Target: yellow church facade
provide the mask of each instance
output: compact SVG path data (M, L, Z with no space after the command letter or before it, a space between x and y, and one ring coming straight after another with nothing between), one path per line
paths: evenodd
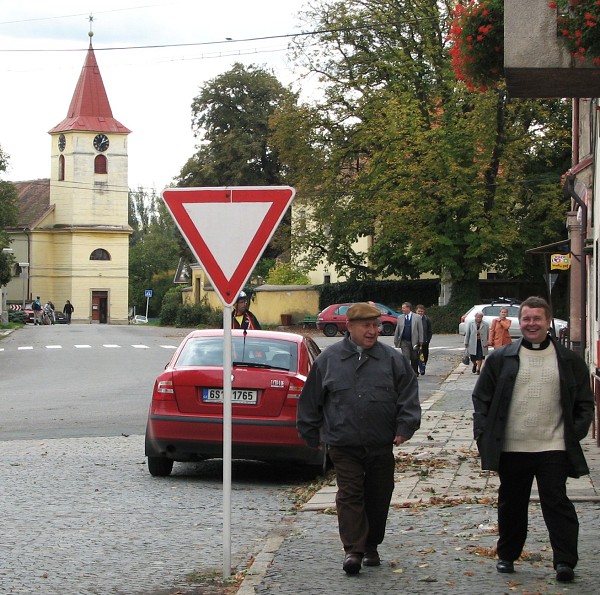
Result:
M50 161L51 178L15 183L19 197L18 226L9 230L15 262L15 276L7 287L8 304L25 304L39 296L42 302L50 301L61 311L67 299L74 307L72 322L127 324L129 311L128 293L129 237L132 230L128 224L128 167L127 138L130 131L113 117L91 43L66 118L49 131L51 139Z

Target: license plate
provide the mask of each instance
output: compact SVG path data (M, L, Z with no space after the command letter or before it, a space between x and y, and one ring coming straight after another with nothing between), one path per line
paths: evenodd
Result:
M257 402L258 390L252 390L232 389L232 403L239 404L256 404ZM202 391L202 402L214 402L223 403L223 389L211 388L204 388Z

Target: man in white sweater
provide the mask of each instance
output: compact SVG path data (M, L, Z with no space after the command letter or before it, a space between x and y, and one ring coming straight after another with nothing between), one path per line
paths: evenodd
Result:
M566 492L567 477L578 477L589 472L579 441L586 436L593 418L594 401L589 382L589 372L582 358L554 341L548 332L552 321L552 312L547 302L540 297L530 297L521 304L518 316L523 339L495 350L487 359L473 393L474 412L474 435L478 445L483 469L498 471L500 480L498 499L498 523L499 531L497 572L514 573L514 562L521 554L527 537L529 500L533 479L537 481L542 511L549 534L557 581L572 582L578 558L578 519L575 509Z

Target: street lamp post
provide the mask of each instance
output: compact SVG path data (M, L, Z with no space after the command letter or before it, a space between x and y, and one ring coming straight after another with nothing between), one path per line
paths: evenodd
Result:
M28 276L29 262L18 262L19 266L21 269L20 275L23 281L22 305L23 310L25 309L26 295L26 280Z

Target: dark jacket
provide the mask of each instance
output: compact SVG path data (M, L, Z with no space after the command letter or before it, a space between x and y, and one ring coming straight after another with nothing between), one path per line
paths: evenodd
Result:
M334 446L391 447L395 436L400 435L409 439L420 426L421 412L418 395L418 381L409 363L399 350L378 342L370 349L363 352L360 357L350 339L346 336L343 340L329 347L318 356L310 372L299 400L297 418L297 427L300 435L309 446L316 447L322 442Z
M519 339L511 344L495 350L488 357L473 392L474 416L474 435L480 452L482 469L497 471L502 450L505 429L510 404L519 367L519 350L523 339ZM569 462L569 476L577 477L590 473L579 441L586 436L593 418L594 408L594 400L590 385L589 372L586 364L580 356L552 340L556 349L560 383L560 397L563 413L565 446Z
M240 325L237 320L234 312L232 315L232 329L260 330L261 330L261 326L254 314L248 310L243 315L242 324Z
M431 319L428 316L424 315L422 316L423 336L423 343L430 343L433 335Z

